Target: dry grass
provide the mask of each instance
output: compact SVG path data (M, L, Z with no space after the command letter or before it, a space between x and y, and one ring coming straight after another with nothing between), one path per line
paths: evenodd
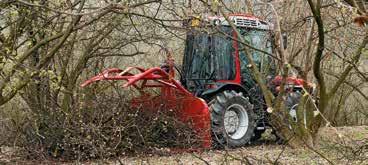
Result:
M328 162L318 154L310 149L306 148L302 149L293 149L286 146L269 143L260 143L237 149L219 150L212 150L199 153L189 153L169 154L168 149L159 150L154 154L144 154L133 156L123 156L113 159L102 159L79 162L62 162L62 160L55 160L33 161L27 160L18 157L8 148L2 151L0 158L0 162L17 163L21 164L25 163L36 164L72 164L76 163L87 164L309 164L328 164ZM368 156L367 148L363 147L368 144L368 126L361 126L359 127L340 127L335 129L333 128L322 128L320 132L320 145L317 149L319 153L323 155L336 164L367 164ZM342 138L337 138L340 133ZM330 139L329 142L325 140ZM359 154L359 147L361 151ZM341 140L345 142L344 144Z

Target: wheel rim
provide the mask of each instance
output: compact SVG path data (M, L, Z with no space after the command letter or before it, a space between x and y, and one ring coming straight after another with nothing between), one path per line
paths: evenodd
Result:
M248 115L246 109L242 106L238 104L234 104L230 106L229 106L225 112L224 119L224 125L227 135L233 139L239 139L243 137L246 133L248 129L249 120Z
M297 122L297 112L296 114L298 104L293 105L290 109L289 114L292 118L294 122Z

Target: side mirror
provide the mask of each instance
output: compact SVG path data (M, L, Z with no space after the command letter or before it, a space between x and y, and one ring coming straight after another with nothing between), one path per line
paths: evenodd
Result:
M287 49L287 45L288 43L287 38L288 40L287 35L284 31L281 35L282 35L282 37L283 49Z

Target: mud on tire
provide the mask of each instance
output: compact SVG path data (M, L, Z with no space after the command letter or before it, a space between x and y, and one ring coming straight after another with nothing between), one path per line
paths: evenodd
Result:
M222 146L227 146L233 148L242 146L250 142L251 139L254 134L254 130L256 126L256 116L253 110L253 106L250 102L248 97L244 97L242 93L231 90L232 91L227 90L216 95L209 103L210 110L211 114L211 129L212 127L213 138L217 145Z

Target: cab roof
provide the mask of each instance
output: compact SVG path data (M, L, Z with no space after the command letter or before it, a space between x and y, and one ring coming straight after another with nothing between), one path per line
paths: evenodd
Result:
M229 19L233 21L234 24L238 27L242 27L258 29L265 30L272 30L273 28L273 24L263 20L263 19L260 18L249 14L237 13L235 14L230 14L228 15ZM230 26L230 24L226 21L225 17L221 16L209 16L207 21L208 21L216 25L221 25Z

